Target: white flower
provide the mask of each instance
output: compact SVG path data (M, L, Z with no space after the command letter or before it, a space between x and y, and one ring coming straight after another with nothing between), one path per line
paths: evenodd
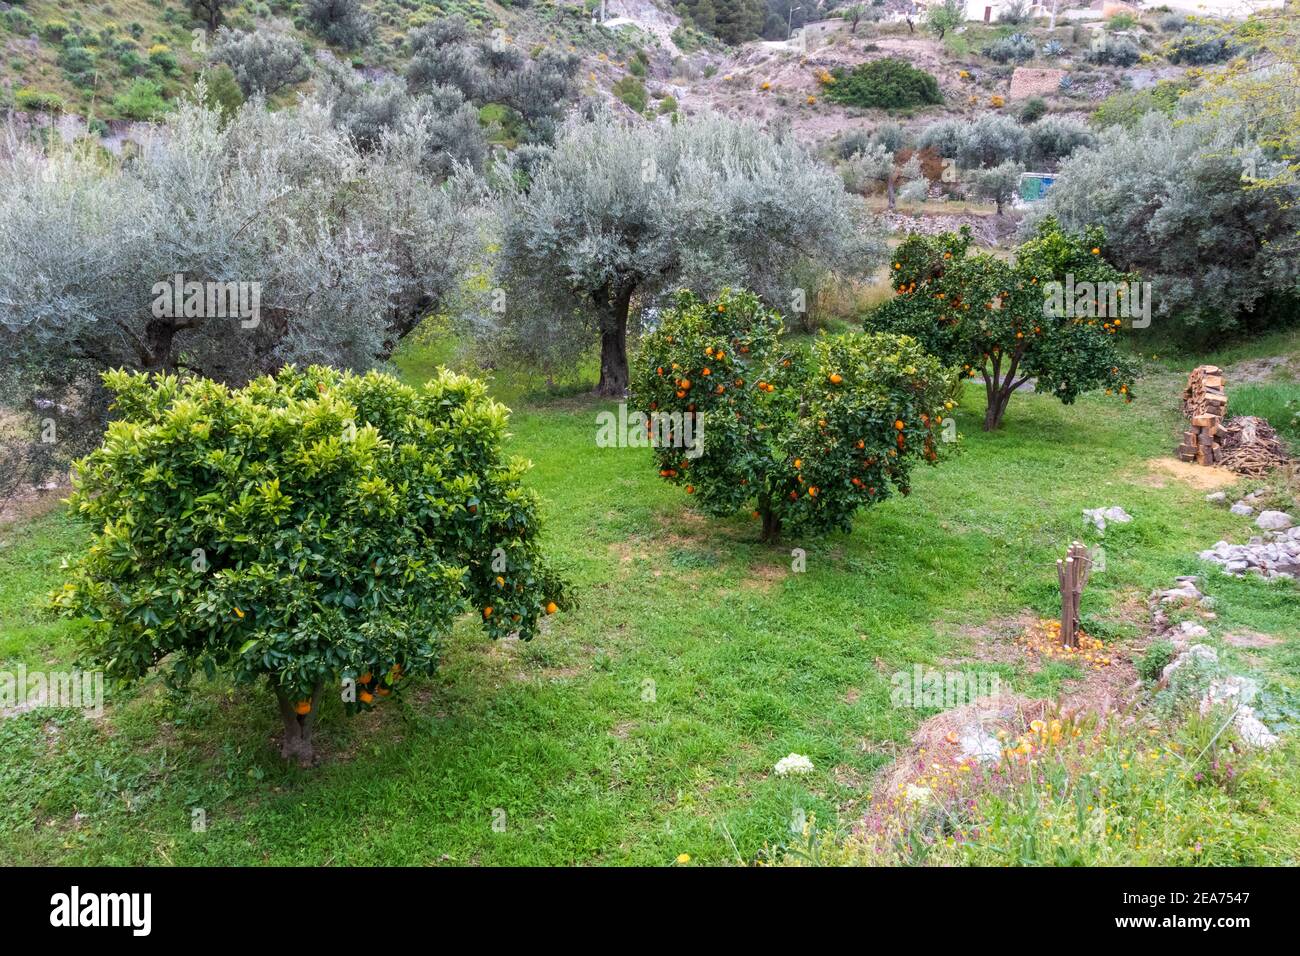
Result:
M812 772L814 768L810 759L802 755L792 753L777 762L774 769L777 776L784 776L790 774L804 774Z

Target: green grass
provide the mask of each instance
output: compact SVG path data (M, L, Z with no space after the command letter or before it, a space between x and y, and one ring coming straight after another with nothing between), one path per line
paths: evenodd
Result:
M606 406L563 382L550 397L540 377L495 376L493 390L513 404L511 449L536 463L529 480L543 497L547 548L571 568L582 601L531 644L487 642L467 619L449 636L441 672L376 713L349 720L327 706L318 733L322 765L306 771L282 764L272 743L278 722L270 695L215 682L176 702L154 684L112 694L104 720L49 710L0 721L0 831L10 862L110 864L467 864L669 863L681 852L704 864L743 861L787 840L794 808L846 825L861 816L871 781L930 711L890 707L892 672L970 658L971 632L1028 611L1054 615L1056 559L1073 537L1104 545L1108 564L1087 589L1083 611L1124 644L1137 636L1146 593L1200 567L1194 555L1220 538L1245 539L1249 524L1202 501L1205 492L1148 469L1176 443L1178 375L1164 372L1142 382L1133 406L1091 395L1069 408L1043 396L1016 395L1000 433L981 433L982 398L970 387L957 417L964 439L955 458L915 475L912 494L861 515L852 534L761 546L748 515L719 521L698 516L684 495L658 481L646 449L597 449L595 415ZM45 618L38 605L58 579L58 556L75 548L82 530L58 512L0 532L0 669L70 662L75 627ZM1250 652L1270 681L1292 689L1300 680L1300 594L1293 585L1210 577L1206 586L1219 600L1215 632L1244 627L1286 636L1285 644ZM1031 676L1020 664L995 665L1014 690L1051 696L1078 671L1056 665ZM398 356L403 375L417 379L457 352L435 336ZM1136 518L1100 537L1082 527L1080 509L1116 504ZM777 778L771 767L791 751L809 756L817 769L808 778ZM1296 807L1278 808L1274 826L1294 839ZM791 572L791 548L807 551L807 572ZM207 832L190 830L195 807L207 815ZM504 833L491 826L498 807L507 815Z

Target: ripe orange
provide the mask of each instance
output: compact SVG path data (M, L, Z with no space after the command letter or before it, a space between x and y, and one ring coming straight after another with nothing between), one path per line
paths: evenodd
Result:
M485 619L490 618L493 612L493 608L490 606L488 606L483 609L483 616Z
M358 699L363 703L370 704L373 700L373 695L368 691L363 691L358 695Z
M896 420L894 424L895 428L900 431L904 429L906 424L901 420Z
M312 706L310 700L301 700L295 703L295 711L298 715L302 716L310 713Z
M800 469L802 465L802 461L800 458L796 458L793 463L795 469Z
M693 494L694 490L693 485L687 485L685 489L687 494Z
M837 373L833 373L829 376L829 380L832 384L839 385L843 380L842 376Z
M545 610L548 615L554 615L558 610L558 606L554 601L546 603Z

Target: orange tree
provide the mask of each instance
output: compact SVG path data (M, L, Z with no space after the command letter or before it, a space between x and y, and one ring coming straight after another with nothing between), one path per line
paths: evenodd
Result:
M660 327L643 338L633 368L631 397L646 418L660 475L692 495L705 511L719 516L750 508L762 522L763 540L774 541L783 530L816 532L849 528L857 509L885 500L894 490L907 495L911 468L917 461L937 462L943 412L951 408L957 373L926 353L914 338L889 334L822 336L807 350L787 348L781 340L782 320L752 293L724 290L715 301L703 301L690 292L680 293L674 307L664 313ZM689 425L693 448L679 439Z
M1041 222L1035 235L1017 249L1014 263L1007 263L987 254L967 255L971 240L969 229L933 236L911 235L897 248L890 267L896 295L865 318L866 330L913 335L934 355L961 368L965 377L982 376L986 392L985 431L999 427L1013 391L1033 377L1036 392L1052 394L1068 405L1081 393L1100 387L1132 400L1133 365L1120 350L1117 336L1128 308L1125 297L1134 302L1141 298L1139 285L1103 258L1104 234L1097 228L1076 236L1063 233L1053 218Z
M285 731L281 754L305 764L312 760L312 729L328 687L351 713L369 709L396 692L404 679L436 668L439 639L459 613L473 606L489 636L533 637L540 617L566 603L563 583L539 555L536 500L520 483L528 463L502 457L508 410L487 397L482 382L445 372L417 389L375 371L360 376L323 367L287 368L235 391L208 379L107 372L117 411L102 445L76 466L71 506L94 526L88 549L68 565L68 580L51 600L64 615L88 618L83 653L115 679L134 682L161 665L170 684L183 690L194 676L228 671L240 685L266 680L278 700Z

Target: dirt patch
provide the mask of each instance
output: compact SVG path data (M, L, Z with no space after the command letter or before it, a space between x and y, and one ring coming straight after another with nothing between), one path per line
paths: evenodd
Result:
M1222 637L1224 643L1237 648L1265 648L1279 645L1284 642L1279 638L1252 631L1244 631L1239 633L1227 634Z
M1277 377L1300 375L1300 366L1295 358L1288 356L1277 356L1266 358L1242 361L1228 367L1226 377L1233 383L1258 383L1267 381Z
M1227 487L1241 480L1241 476L1225 468L1214 466L1204 466L1171 458L1161 458L1150 459L1145 463L1146 473L1142 482L1150 487L1161 488L1166 487L1170 479L1180 481L1200 490L1215 490Z
M1038 669L1037 663L1026 657L1023 646L1016 639L1037 619L1033 613L1026 610L1012 617L1002 618L983 624L963 627L957 632L966 654L958 658L944 658L939 661L940 666L948 667L965 665L973 661L1002 664L1028 664L1031 672Z

